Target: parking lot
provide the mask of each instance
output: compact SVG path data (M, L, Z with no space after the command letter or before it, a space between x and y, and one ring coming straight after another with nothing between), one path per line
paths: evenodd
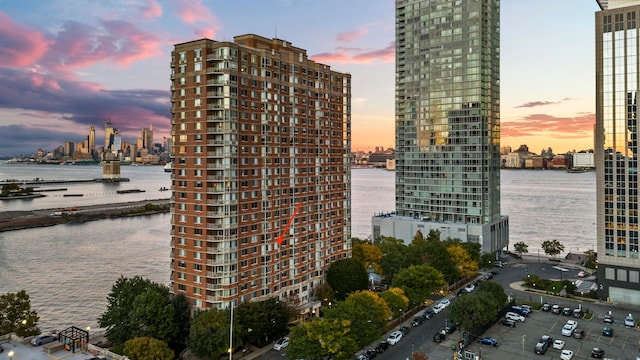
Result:
M560 350L549 347L545 354L539 355L534 352L535 346L543 335L547 335L553 338L565 341L564 348L574 352L573 359L590 359L593 348L597 347L604 350L604 358L613 359L636 360L639 346L640 332L635 328L625 328L624 323L624 318L627 314L621 313L614 315L614 324L604 324L603 319L608 312L603 306L594 305L592 309L595 315L592 319L588 320L538 310L529 315L524 322L518 322L515 328L495 324L482 336L495 338L498 342L498 347L492 347L475 343L468 346L467 350L482 354L483 359L502 359L506 360L519 359L560 359ZM581 339L561 335L562 326L570 319L578 320L578 329L584 330L585 334ZM602 336L604 326L612 327L613 337ZM562 307L567 306L573 308L578 307L578 303L566 301L558 304Z

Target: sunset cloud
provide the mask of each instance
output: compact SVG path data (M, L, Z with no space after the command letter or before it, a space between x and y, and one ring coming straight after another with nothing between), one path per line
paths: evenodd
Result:
M542 101L535 101L531 102L528 102L524 104L515 107L518 108L526 108L533 107L551 105L558 104L561 102Z
M395 41L391 41L385 48L372 50L356 48L337 48L335 52L329 53L322 53L311 56L314 61L322 63L370 63L375 61L379 61L387 63L395 61Z
M47 51L50 42L42 33L17 23L0 11L0 59L2 59L0 66L22 67L31 65L39 60Z
M203 5L201 0L178 0L174 2L178 7L177 13L180 19L184 22L191 25L197 22L208 22L215 19L212 13L208 8Z
M526 116L522 120L512 121L501 121L501 137L542 136L556 138L560 139L565 138L582 138L592 136L595 122L595 114L591 113L580 113L573 117L556 117L552 115L544 114L534 114Z
M145 4L141 5L140 8L142 15L146 18L152 19L155 18L162 16L163 10L161 5L155 0L148 0Z
M366 28L361 28L361 29L353 31L344 32L337 34L336 39L337 41L342 42L352 42L358 40L368 32Z

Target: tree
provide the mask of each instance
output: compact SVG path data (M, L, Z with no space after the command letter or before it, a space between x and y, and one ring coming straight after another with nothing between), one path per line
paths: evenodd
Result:
M349 360L353 358L353 354L357 352L359 347L355 340L350 336L351 321L343 319L332 319L318 318L311 322L304 322L296 327L292 328L290 335L290 343L287 349L287 357L293 359L324 359L328 357L337 360Z
M149 337L137 337L125 342L123 352L125 356L132 360L172 360L174 357L174 353L165 342Z
M394 276L392 286L402 288L404 292L410 301L410 306L416 306L422 303L433 292L441 290L446 283L442 274L434 268L428 265L416 265L402 270Z
M382 271L380 265L380 261L382 258L382 253L380 249L374 245L370 243L364 242L359 242L357 243L353 243L352 258L362 263L365 269L371 269L377 273L381 275Z
M314 294L316 298L321 300L323 306L328 306L328 304L335 301L334 296L335 293L331 286L325 282L315 288L315 292Z
M220 356L228 351L229 346L230 314L230 310L220 310L216 308L211 308L204 311L200 311L196 313L192 321L189 336L189 348L197 356L217 359Z
M541 244L541 248L544 250L545 254L552 256L555 259L557 255L564 251L564 245L562 245L559 241L554 239L555 240L546 240Z
M188 305L185 300L178 300L174 301L167 287L139 277L127 278L121 276L113 286L107 297L107 309L98 319L100 327L107 329L107 337L110 342L118 345L136 337L152 337L172 344L185 336L185 328L188 323ZM179 306L178 310L174 306Z
M394 276L398 271L411 265L410 249L404 244L402 240L390 237L380 237L376 246L382 251L382 257L380 261L380 265L382 269L383 275L384 275L390 278Z
M25 290L21 290L16 293L8 293L0 295L0 335L8 334L12 332L21 337L31 336L40 334L40 330L37 326L39 319L37 312L31 309L29 296Z
M389 308L392 312L394 316L401 315L402 311L409 308L409 300L402 289L397 287L393 287L388 290L379 293L379 297L381 297L387 304Z
M503 286L493 281L486 281L481 283L480 283L476 291L476 294L481 293L487 293L497 300L498 305L501 307L505 305L508 299L508 298L504 290Z
M522 242L518 242L514 244L513 245L514 249L519 255L521 257L523 253L528 253L528 246L526 243Z
M336 306L326 310L326 318L329 320L348 320L350 323L350 336L353 338L360 348L378 339L382 333L387 323L387 319L391 316L391 312L388 307L385 301L379 297L376 293L369 291L359 291L349 295L345 301L336 303Z
M426 259L426 263L432 267L440 271L447 283L451 283L461 276L456 263L452 260L447 248L447 244L440 240L438 231L431 231L427 239L428 249Z
M451 260L456 266L459 274L463 277L472 275L477 273L478 269L478 262L472 259L472 258L464 247L459 244L452 244L446 248Z
M488 292L478 292L480 293L471 294L464 296L452 303L448 318L454 323L459 324L462 329L469 331L476 329L493 321L498 313L501 307L496 299Z
M288 328L290 310L286 303L279 301L277 297L273 297L266 300L258 302L245 302L238 306L234 311L234 321L237 322L237 329L242 335L241 337L244 341L261 346L269 342L269 338L274 339L287 334Z
M343 259L333 262L327 270L326 278L327 282L335 292L335 296L337 300L343 300L351 293L355 291L368 289L369 281L367 272L361 262L351 258Z

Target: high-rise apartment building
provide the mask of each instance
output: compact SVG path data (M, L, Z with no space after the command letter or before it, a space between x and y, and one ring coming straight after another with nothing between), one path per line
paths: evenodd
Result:
M105 121L105 128L104 139L105 139L104 143L104 147L103 151L108 153L111 149L113 144L113 137L116 131L116 129L114 129L110 120L106 120L108 121Z
M326 270L331 262L350 256L350 170L348 160L350 148L351 75L331 70L329 65L314 62L307 57L306 51L280 39L269 39L252 34L236 36L233 42L202 39L175 45L171 61L172 144L173 170L172 175L171 286L174 293L183 293L196 308L224 308L244 302L275 297L309 311L318 304L312 300L314 288L323 283Z
M153 126L151 123L150 125L147 129L147 127L142 128L142 148L145 148L151 152L153 148Z
M597 208L597 251L599 265L597 275L600 297L616 302L640 305L640 268L638 230L638 106L640 63L640 48L638 44L640 24L640 0L599 0L600 11L596 13L596 118L595 137Z
M499 251L508 245L508 217L500 215L500 91L499 76L500 66L499 0L396 0L396 212L374 216L372 220L374 238L389 236L410 241L419 230L425 235L431 230L439 230L442 238L456 238L466 242L480 243L484 252Z

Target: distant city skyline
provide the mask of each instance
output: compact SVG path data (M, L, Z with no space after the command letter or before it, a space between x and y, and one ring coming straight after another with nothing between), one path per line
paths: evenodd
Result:
M170 137L169 65L165 59L175 43L203 37L226 42L238 34L251 33L290 40L294 46L304 46L313 60L331 65L333 70L350 73L353 80L352 151L368 151L376 146L395 147L394 118L394 1L379 1L375 7L365 0L312 2L284 0L226 2L218 5L195 0L163 1L150 0L95 2L80 7L61 0L16 2L0 0L0 55L4 60L0 69L0 156L29 153L39 148L52 148L75 136L81 139L89 125L99 126L108 118L124 138L136 137L140 128L152 124L158 138ZM595 122L594 14L598 9L596 1L567 0L560 2L549 0L530 2L503 0L501 4L501 145L516 148L525 143L536 151L549 147L558 152L593 149L593 126ZM330 18L304 16L320 12L333 6L342 8ZM319 29L315 33L299 29ZM246 12L247 5L256 11Z

